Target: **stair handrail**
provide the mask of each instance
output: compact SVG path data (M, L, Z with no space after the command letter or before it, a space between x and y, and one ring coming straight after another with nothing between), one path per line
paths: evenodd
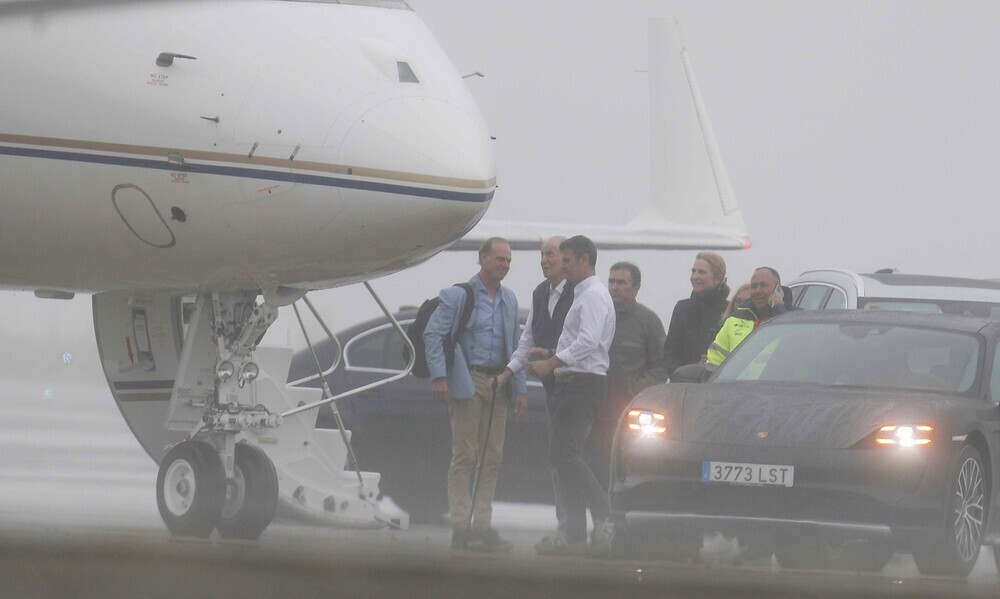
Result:
M402 338L407 348L408 362L405 368L400 372L381 380L370 383L334 396L329 396L317 401L299 406L280 414L284 418L312 409L316 409L320 407L399 380L409 375L415 363L415 350L411 342L397 320L385 306L368 281L364 281L364 285L384 314L388 318L395 329ZM323 381L324 395L331 395L323 373L319 373L318 377ZM308 335L306 335L307 344L309 343ZM313 350L314 358L318 361Z

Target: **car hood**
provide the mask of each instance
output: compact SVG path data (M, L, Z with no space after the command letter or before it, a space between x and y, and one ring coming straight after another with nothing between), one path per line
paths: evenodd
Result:
M854 445L886 424L930 424L936 427L955 399L935 394L783 383L726 382L691 385L686 391L683 403L683 437L684 441L759 446L764 443L771 447L844 448Z

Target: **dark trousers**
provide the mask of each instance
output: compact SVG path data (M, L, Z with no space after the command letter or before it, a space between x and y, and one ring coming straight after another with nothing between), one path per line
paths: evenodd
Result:
M558 482L558 474L550 459L550 469L553 486L554 500L557 522L557 530L565 534L565 509L562 496L562 490ZM552 436L552 425L554 413L554 396L556 383L554 374L550 373L540 379L543 385L545 392L547 422L550 444Z
M552 398L550 458L556 473L557 498L561 501L565 517L564 533L570 543L586 542L586 509L590 509L592 519L596 522L607 519L610 515L610 506L608 496L583 458L584 446L595 417L605 398L606 392L605 376L587 374L572 374L558 377L555 391Z

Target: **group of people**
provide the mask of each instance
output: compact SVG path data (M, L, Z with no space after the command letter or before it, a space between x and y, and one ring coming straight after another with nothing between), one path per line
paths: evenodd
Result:
M667 381L678 367L693 363L716 367L757 325L786 310L791 298L784 295L777 270L767 267L756 268L750 281L730 297L723 257L711 252L698 252L691 271L692 296L676 303L667 331L655 312L635 300L641 286L641 270L629 261L611 265L606 287L597 276L597 250L590 238L580 235L568 238L552 237L541 247L542 282L534 289L527 323L521 331L516 294L501 284L510 269L512 254L508 241L498 237L487 240L479 250L479 271L468 281L473 293L473 311L462 329L466 290L456 285L441 290L439 303L423 333L434 398L447 404L452 434L452 457L447 478L453 549L505 550L511 544L491 527L492 503L501 461L508 407L520 418L527 406L526 372L540 379L545 390L557 531L536 544L538 553L572 555L607 553L614 534L608 490L612 444L616 425L627 404L644 388ZM588 540L586 512L590 511L594 527ZM450 341L456 342L451 362L446 357Z

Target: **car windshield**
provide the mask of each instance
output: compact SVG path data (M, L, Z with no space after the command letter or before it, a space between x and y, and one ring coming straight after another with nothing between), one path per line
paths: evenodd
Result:
M826 323L776 323L761 328L743 342L721 366L715 381L753 380L783 382L800 382L836 386L853 386L952 393L972 393L979 366L980 342L975 335L947 331L904 326Z

